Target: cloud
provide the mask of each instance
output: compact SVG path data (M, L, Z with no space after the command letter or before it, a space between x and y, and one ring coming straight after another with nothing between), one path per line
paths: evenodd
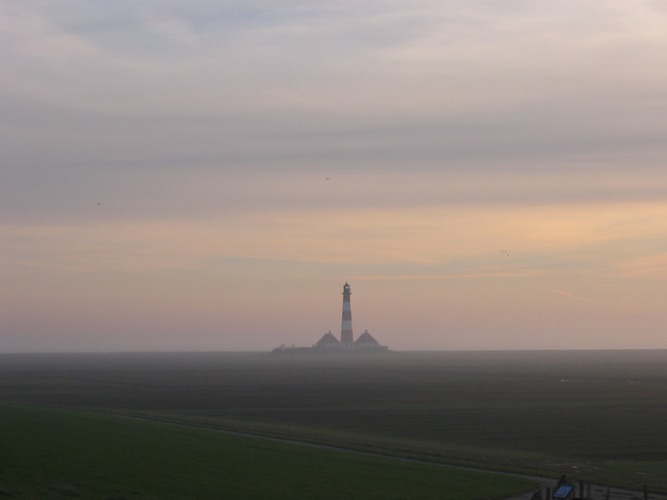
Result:
M607 308L616 309L623 309L617 305L604 301L572 293L567 291L556 289L551 289L550 291L556 294L573 299L579 301L600 306Z
M623 277L632 279L664 281L667 277L667 253L661 252L655 252L622 260L616 263L616 271Z
M289 0L250 3L237 1L92 2L79 0L54 3L28 0L18 3L0 2L0 53L5 71L0 84L0 230L5 283L23 286L21 310L30 311L30 296L49 297L39 290L57 290L65 277L73 290L63 302L85 294L87 277L112 277L109 297L135 286L147 292L137 294L136 311L174 271L190 277L192 289L224 277L235 290L245 289L244 310L251 311L253 293L264 298L267 282L311 284L317 275L338 282L342 274L382 285L383 280L401 280L424 302L435 304L456 279L462 302L494 300L508 287L514 294L503 298L509 332L519 309L512 297L530 298L536 311L547 311L547 290L572 291L613 304L604 286L628 290L623 303L646 303L647 318L660 316L656 297L664 296L654 275L661 276L663 236L667 113L667 69L662 61L667 45L667 12L660 2L617 0L602 3L434 0L330 3ZM202 293L176 294L179 300L201 302ZM511 257L499 259L499 248L510 249ZM541 315L525 318L526 329ZM231 291L224 299L236 305ZM432 314L429 326L441 320Z
M193 158L197 152L207 160L258 159L267 164L290 157L303 165L334 158L382 162L389 168L405 168L393 159L415 159L411 169L434 168L430 164L441 160L443 169L459 162L478 166L490 161L512 170L512 161L554 164L575 162L578 168L598 168L618 155L629 155L652 164L663 148L658 129L666 123L654 104L664 102L665 69L657 63L666 39L654 28L662 13L628 16L629 6L622 2L582 9L569 4L535 6L513 3L498 9L481 2L418 3L388 2L372 6L344 5L336 7L288 2L247 10L234 3L213 9L205 1L188 8L168 3L159 13L150 7L106 7L90 21L91 10L26 10L28 40L66 40L67 65L61 69L45 60L35 66L52 85L41 85L31 94L55 109L46 111L65 123L53 140L68 142L95 123L106 123L88 138L94 150L119 163L141 158L142 143L157 161ZM80 162L92 158L82 151Z

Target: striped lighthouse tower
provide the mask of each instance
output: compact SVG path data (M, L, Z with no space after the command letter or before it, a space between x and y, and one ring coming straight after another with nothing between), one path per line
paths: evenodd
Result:
M352 322L350 298L351 293L349 284L345 283L343 290L342 322L341 331L341 343L343 348L348 349L354 348L353 337Z

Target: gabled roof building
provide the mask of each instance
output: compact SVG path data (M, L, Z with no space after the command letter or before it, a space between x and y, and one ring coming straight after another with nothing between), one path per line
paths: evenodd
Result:
M332 348L336 349L341 347L341 342L333 335L331 331L327 332L317 343L315 347L319 349L328 349Z
M366 329L362 334L354 343L355 348L360 349L369 349L383 348L372 335Z

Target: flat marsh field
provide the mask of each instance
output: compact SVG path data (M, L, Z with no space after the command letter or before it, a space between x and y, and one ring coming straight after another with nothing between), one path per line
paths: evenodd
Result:
M119 415L142 417L141 425L161 425L147 420L183 424L181 432L233 431L441 463L556 477L564 473L570 478L639 490L647 483L653 491L667 492L667 351L643 351L388 352L369 355L342 355L237 353L0 354L0 402L4 402L2 420L9 418L6 412L27 411L25 404L67 409L81 419L80 410ZM289 446L273 442L270 446Z
M531 482L519 479L399 461L230 434L213 430L61 409L0 404L0 437L2 444L0 459L0 496L19 498L67 498L110 499L114 498L241 499L397 499L412 498L462 500L499 499L531 488Z

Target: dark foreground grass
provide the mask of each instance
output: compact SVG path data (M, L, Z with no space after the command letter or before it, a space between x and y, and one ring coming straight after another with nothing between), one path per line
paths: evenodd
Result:
M0 405L0 496L20 498L251 498L255 499L306 498L380 498L499 499L532 488L532 483L522 479L447 469L431 466L226 434L220 432L83 412L13 405Z

